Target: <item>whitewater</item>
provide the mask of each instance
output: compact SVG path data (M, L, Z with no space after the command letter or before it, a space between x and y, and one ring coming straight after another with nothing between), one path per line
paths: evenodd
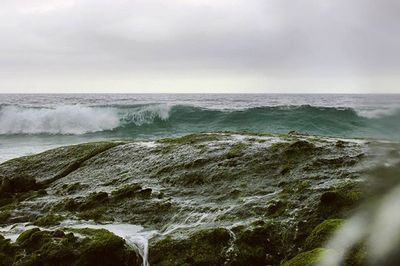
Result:
M137 139L144 140L202 132L214 132L227 131L261 133L285 133L296 131L311 135L335 137L400 140L400 95L384 95L290 94L36 94L32 95L18 94L0 94L0 161L34 153L63 145L108 139Z

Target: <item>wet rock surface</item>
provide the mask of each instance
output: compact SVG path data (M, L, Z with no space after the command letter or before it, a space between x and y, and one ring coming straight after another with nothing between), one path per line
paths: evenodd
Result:
M336 228L363 200L366 183L365 164L377 155L371 152L373 144L357 140L340 140L292 134L283 136L221 133L189 135L179 138L165 139L155 142L108 142L84 144L60 148L35 155L11 160L0 165L0 224L4 224L0 231L7 239L14 224L36 227L34 234L38 234L38 245L33 247L18 240L14 242L0 238L0 256L6 257L5 264L44 265L51 262L63 261L60 265L124 265L147 264L147 259L151 265L282 265L295 265L309 256L316 262L324 242ZM131 224L143 227L139 234L125 235L123 239L105 230L99 235L110 238L105 240L93 233L74 231L62 222L70 220L84 223L105 224ZM113 262L98 260L97 255L103 250L111 253ZM73 257L70 261L64 261L64 252ZM99 240L93 249L88 243ZM74 253L77 249L83 252L87 249L87 253Z

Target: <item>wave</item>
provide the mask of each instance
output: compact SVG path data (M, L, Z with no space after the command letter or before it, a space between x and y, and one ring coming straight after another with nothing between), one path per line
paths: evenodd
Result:
M119 117L114 113L107 109L100 109L78 106L61 106L53 109L43 108L25 108L10 106L6 106L1 109L0 114L0 134L39 134L43 133L54 134L82 134L114 129L120 125Z
M0 134L4 135L23 134L61 134L90 135L113 137L154 137L199 132L226 131L242 131L280 133L286 133L293 130L315 135L346 137L355 137L399 139L400 123L400 110L392 110L388 113L377 110L369 110L365 113L349 108L319 107L307 105L295 106L257 107L244 109L226 110L210 109L193 106L160 104L145 104L147 105L111 106L100 106L92 107L73 105L75 106L62 106L54 108L33 108L10 106L2 106L0 110Z

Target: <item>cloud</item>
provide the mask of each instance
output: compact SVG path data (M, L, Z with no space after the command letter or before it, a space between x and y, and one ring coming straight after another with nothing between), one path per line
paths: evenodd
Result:
M131 74L128 83L134 82L134 75L152 75L157 78L157 73L192 76L196 80L196 73L224 73L224 80L230 75L236 80L240 74L260 77L260 87L266 75L280 79L305 77L312 78L334 77L342 78L396 75L400 69L400 55L397 51L400 44L400 36L396 33L399 22L400 2L393 0L376 1L372 0L332 1L304 0L295 1L283 0L221 0L217 1L201 0L55 0L5 0L0 11L0 77L8 80L8 86L20 75L34 76L39 84L45 84L46 75L53 74L62 80L81 77L81 72L107 74L111 79Z

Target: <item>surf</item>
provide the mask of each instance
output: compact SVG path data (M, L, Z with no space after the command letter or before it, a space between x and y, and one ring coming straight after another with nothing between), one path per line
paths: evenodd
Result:
M137 105L110 105L98 106L64 105L51 108L12 106L1 106L0 111L0 135L73 135L115 138L153 138L201 132L234 131L280 133L286 133L293 130L312 135L359 138L399 139L398 133L400 129L400 110L358 110L348 107L323 107L308 105L265 106L246 108L218 109L208 108L193 105L167 104L139 104Z

